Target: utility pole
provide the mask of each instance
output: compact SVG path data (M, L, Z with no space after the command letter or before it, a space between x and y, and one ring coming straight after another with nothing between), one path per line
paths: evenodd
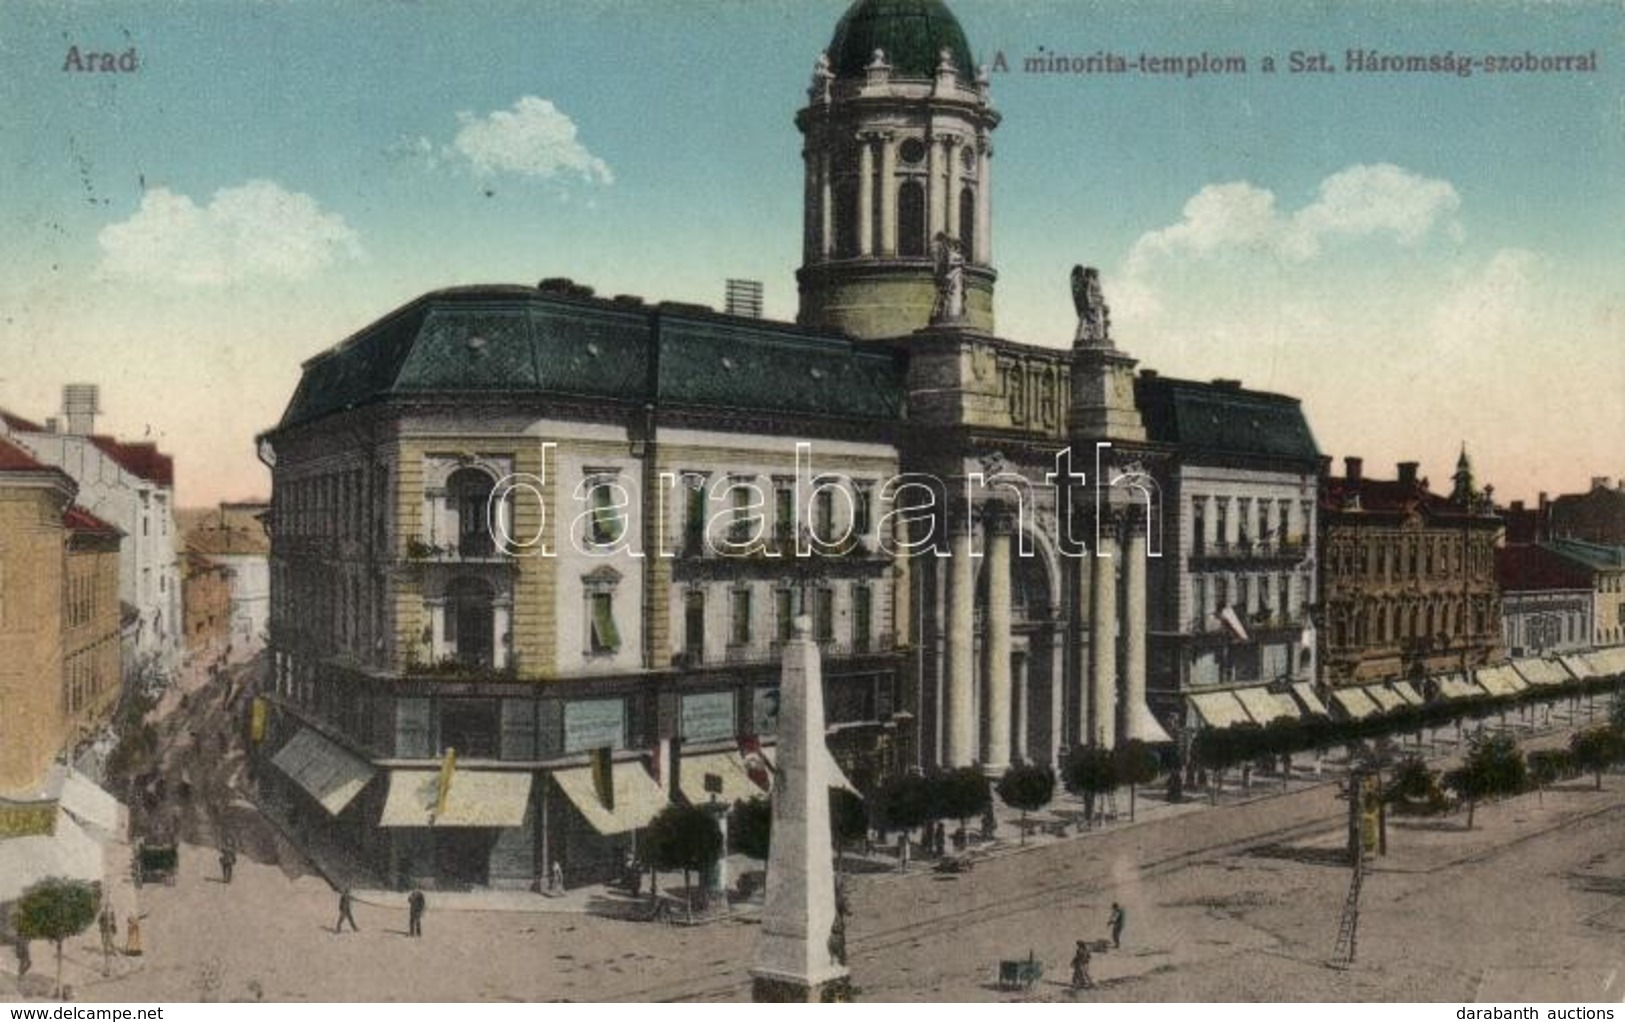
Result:
M1348 842L1352 875L1350 885L1341 916L1338 934L1330 964L1335 968L1346 969L1354 963L1356 957L1359 914L1359 899L1363 882L1365 850L1363 819L1368 774L1362 770L1354 770L1349 775L1348 801L1349 805Z

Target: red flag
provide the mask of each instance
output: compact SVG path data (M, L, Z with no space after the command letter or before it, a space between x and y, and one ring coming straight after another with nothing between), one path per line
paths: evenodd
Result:
M742 735L739 739L739 748L747 774L754 783L765 792L771 790L771 771L763 751L759 737L754 735Z

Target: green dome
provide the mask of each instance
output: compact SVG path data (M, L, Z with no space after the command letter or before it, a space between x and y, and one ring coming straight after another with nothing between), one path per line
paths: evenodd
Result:
M872 60L875 49L882 49L895 77L918 79L934 78L942 49L947 48L962 79L972 78L976 72L970 49L960 23L941 0L857 0L840 20L828 49L834 72L841 77L861 76Z

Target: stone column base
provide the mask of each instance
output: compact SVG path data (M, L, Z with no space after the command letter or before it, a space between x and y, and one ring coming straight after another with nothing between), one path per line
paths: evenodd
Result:
M849 976L842 976L819 983L810 983L778 977L757 975L752 978L752 1001L756 1003L844 1003L852 1001L852 990Z

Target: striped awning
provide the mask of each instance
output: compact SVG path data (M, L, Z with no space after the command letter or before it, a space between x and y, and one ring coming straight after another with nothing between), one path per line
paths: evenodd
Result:
M1406 700L1386 684L1375 684L1366 686L1364 690L1383 712L1388 712L1407 705Z
M706 777L715 777L722 788L715 798L726 804L767 796L767 792L749 777L742 757L738 752L729 751L683 756L679 773L679 788L691 805L702 805L711 801L711 793L706 790Z
M1464 678L1459 672L1438 676L1434 679L1437 683L1440 694L1447 699L1457 699L1472 698L1484 695L1484 690Z
M1478 669L1475 676L1478 683L1492 696L1513 696L1528 686L1509 664L1502 664Z
M1293 682L1292 690L1307 712L1313 715L1322 716L1330 716L1329 711L1316 692L1314 684L1310 682Z
M606 836L620 834L646 827L653 818L670 804L665 791L649 774L638 761L615 762L611 767L613 807L606 806L595 789L590 766L557 770L551 774L554 782L586 820L597 832ZM687 774L688 762L685 758L683 768Z
M1392 688L1408 705L1419 706L1424 704L1425 700L1409 681L1399 680L1390 684Z
M1287 696L1276 695L1261 685L1233 690L1232 694L1239 700L1251 718L1261 724L1267 724L1272 721L1284 717L1296 719L1301 716L1296 704Z
M1332 690L1331 697L1334 703L1350 719L1363 719L1379 712L1381 708L1360 687L1338 688Z
M1531 685L1546 686L1566 684L1570 679L1570 675L1560 662L1539 657L1531 657L1512 661L1513 668Z
M336 816L346 808L370 781L376 772L371 765L310 728L301 728L289 742L272 758L272 762L331 815Z
M1229 691L1193 693L1188 696L1191 706L1205 725L1216 728L1228 727L1234 724L1248 722L1252 720L1241 702Z
M476 770L461 768L452 772L444 810L436 813L439 798L441 770L393 770L389 776L389 788L379 824L384 827L411 827L506 828L523 826L533 778L529 772Z

